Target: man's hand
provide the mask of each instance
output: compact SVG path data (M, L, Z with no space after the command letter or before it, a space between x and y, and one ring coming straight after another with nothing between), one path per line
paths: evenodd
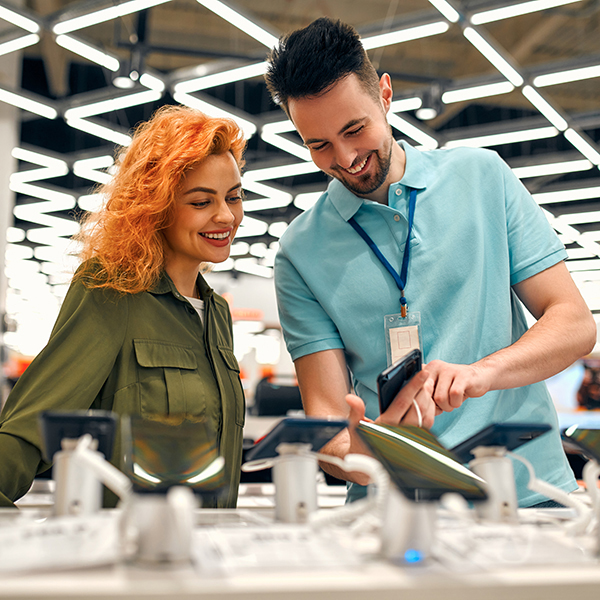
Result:
M467 398L482 396L490 390L489 382L486 381L485 370L476 364L469 365L453 364L439 360L435 360L427 364L427 371L431 374L433 381L433 400L439 411L449 412L460 407Z
M375 422L394 426L400 424L422 426L426 428L431 428L433 424L435 415L435 404L432 398L434 381L427 370L420 370L402 388L388 408ZM418 406L418 411L415 405L415 401ZM421 416L419 420L419 411Z
M375 422L393 426L400 425L419 425L419 418L413 401L417 402L422 415L422 426L429 428L433 425L436 410L436 406L432 398L433 380L427 371L419 371L410 380L400 391L386 412L377 418ZM365 405L361 398L353 394L346 394L346 402L351 410L348 416L349 422L349 446L348 453L371 454L357 435L355 430L360 420L370 420L365 417ZM348 479L362 485L368 485L369 481L366 475L354 472L348 475Z

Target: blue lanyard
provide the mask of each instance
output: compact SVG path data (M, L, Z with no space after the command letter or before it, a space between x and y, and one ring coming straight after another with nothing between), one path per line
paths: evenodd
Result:
M381 252L372 239L352 216L348 222L363 239L395 280L397 286L401 293L400 301L401 307L401 316L406 318L407 308L407 302L404 293L404 289L407 283L408 267L410 256L410 238L413 225L416 202L416 189L410 191L409 205L408 230L400 276Z

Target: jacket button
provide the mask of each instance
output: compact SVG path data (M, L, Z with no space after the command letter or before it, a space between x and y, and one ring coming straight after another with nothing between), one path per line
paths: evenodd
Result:
M187 309L190 314L193 314L195 312L194 308L193 308L189 306L188 305Z

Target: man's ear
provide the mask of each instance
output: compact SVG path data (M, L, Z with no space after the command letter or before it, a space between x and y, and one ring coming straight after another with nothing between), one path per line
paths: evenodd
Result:
M388 113L392 100L393 96L393 92L390 75L385 72L381 77L379 81L379 85L382 104L385 115Z

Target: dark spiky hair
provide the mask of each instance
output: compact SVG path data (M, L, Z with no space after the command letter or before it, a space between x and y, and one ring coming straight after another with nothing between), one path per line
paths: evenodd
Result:
M268 58L270 65L265 77L268 88L274 100L288 113L288 100L318 96L328 91L336 83L351 74L355 74L364 90L377 101L379 97L379 78L364 49L357 31L351 26L340 21L327 18L319 18L306 27L295 31L281 38L278 46L272 50Z

